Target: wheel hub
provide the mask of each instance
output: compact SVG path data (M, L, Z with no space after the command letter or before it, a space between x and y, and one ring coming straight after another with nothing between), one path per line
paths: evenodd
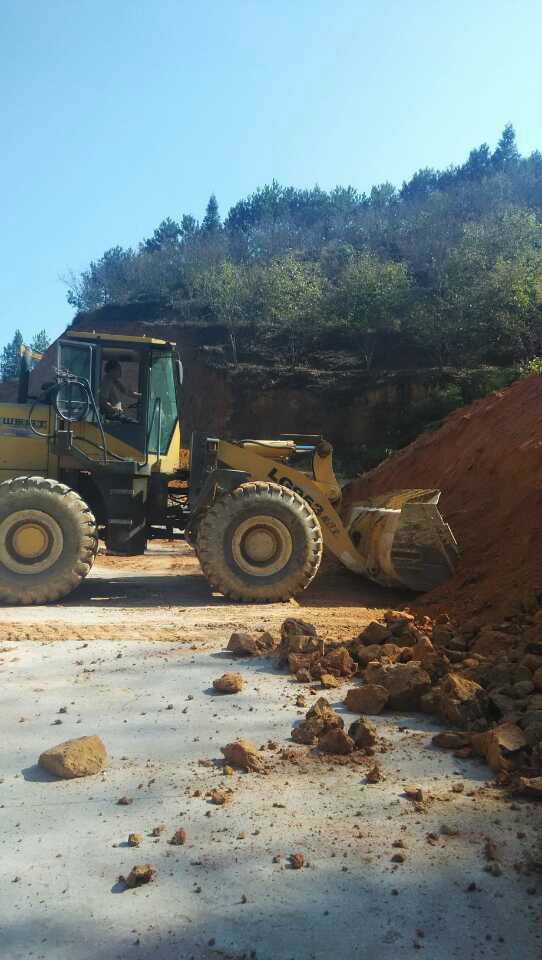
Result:
M283 523L274 517L266 516L254 516L244 521L236 528L232 540L232 553L237 564L245 572L254 576L268 576L278 572L288 563L292 553L292 539L289 531Z
M11 514L0 523L0 562L12 572L22 574L35 574L43 572L53 566L63 551L63 536L61 528L54 518L42 511L30 509L18 511Z

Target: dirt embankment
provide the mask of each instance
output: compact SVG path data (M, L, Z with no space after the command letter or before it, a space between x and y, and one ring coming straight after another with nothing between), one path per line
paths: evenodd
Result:
M347 487L345 494L346 501L391 490L412 487L440 488L442 492L440 507L456 536L461 550L461 561L456 575L444 586L427 595L420 603L432 614L446 612L460 621L496 622L521 610L522 606L531 604L542 591L542 558L540 549L542 529L542 438L540 430L540 413L542 406L542 376L537 375L518 382L506 391L499 392L453 413L438 432L422 435L406 449Z

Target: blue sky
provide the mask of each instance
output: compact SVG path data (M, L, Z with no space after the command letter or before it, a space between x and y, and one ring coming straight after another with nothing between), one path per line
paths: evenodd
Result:
M2 106L0 278L0 346L20 327L26 339L43 326L56 336L72 318L60 276L83 269L111 245L135 245L165 217L190 212L200 219L211 191L216 193L222 215L236 201L272 179L298 186L352 184L361 191L386 180L399 184L421 166L441 167L464 160L470 149L484 141L494 146L506 122L513 122L523 154L540 147L539 47L540 27L539 0L219 0L0 0L0 95Z

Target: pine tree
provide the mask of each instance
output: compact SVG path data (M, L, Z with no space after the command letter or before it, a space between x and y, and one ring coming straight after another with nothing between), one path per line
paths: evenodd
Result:
M201 229L204 234L216 234L221 228L221 224L216 196L212 193L207 205L205 216L202 222Z
M520 158L520 155L517 147L515 130L512 124L508 123L504 128L503 132L491 159L493 169L501 171L506 170L516 165Z
M20 349L23 342L23 338L19 329L17 329L11 342L4 347L0 358L0 379L4 381L16 378L18 375L20 363Z
M40 353L44 353L48 348L51 341L45 329L43 329L36 334L35 334L30 343L30 349L35 352Z

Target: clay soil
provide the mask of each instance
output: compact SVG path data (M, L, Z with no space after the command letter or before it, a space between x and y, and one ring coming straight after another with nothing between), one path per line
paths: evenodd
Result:
M542 436L540 430L540 415L542 407L542 376L537 375L518 382L506 391L498 392L452 414L437 432L424 434L403 451L347 487L346 500L411 487L439 488L442 492L439 508L455 534L462 554L456 575L444 586L425 596L417 605L431 615L446 612L458 621L497 622L532 605L542 591Z

